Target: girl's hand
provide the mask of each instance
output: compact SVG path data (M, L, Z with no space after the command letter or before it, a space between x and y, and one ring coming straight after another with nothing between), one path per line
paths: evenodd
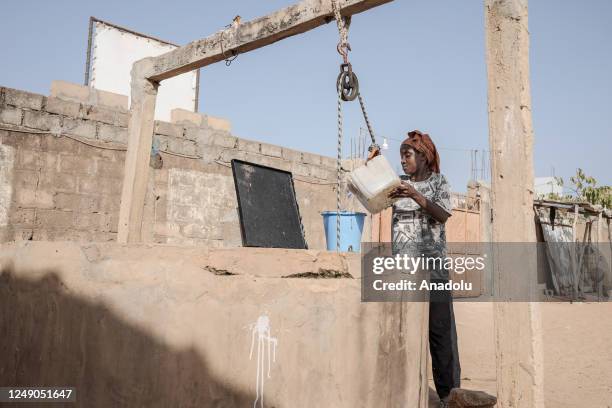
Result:
M366 163L375 157L379 155L380 155L380 149L378 148L373 148L371 152L370 150L368 157L366 161Z
M390 192L388 196L390 198L414 198L419 192L411 185L402 181L402 184Z

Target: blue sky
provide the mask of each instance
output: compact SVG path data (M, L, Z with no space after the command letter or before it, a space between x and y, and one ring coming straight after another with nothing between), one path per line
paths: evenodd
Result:
M463 191L470 174L470 149L487 150L488 138L485 52L484 45L484 6L481 0L398 0L354 17L348 38L354 50L350 56L376 132L389 138L390 149L385 153L396 164L398 144L408 130L416 128L429 132L441 150L442 168L456 191ZM611 164L612 156L612 24L612 2L605 0L531 0L530 7L532 107L535 136L535 168L537 176L556 174L569 178L579 166L603 184L612 184ZM241 56L228 68L222 63L204 68L201 78L200 111L231 119L235 135L334 157L336 146L336 107L335 84L340 59L335 49L338 34L335 25L331 24ZM289 0L183 1L35 1L3 2L3 23L0 27L0 85L47 94L52 79L83 83L88 21L90 15L179 44L202 38L227 25L237 13L246 21L294 2ZM345 106L345 152L349 153L348 137L358 134L362 122L357 102Z

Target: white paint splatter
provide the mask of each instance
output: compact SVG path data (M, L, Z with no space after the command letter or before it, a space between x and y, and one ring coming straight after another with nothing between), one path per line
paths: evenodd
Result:
M276 348L278 341L275 337L271 337L270 319L265 313L264 315L259 316L256 323L251 325L252 337L249 359L252 359L256 333L257 335L257 363L256 386L256 398L253 407L256 408L258 400L260 403L260 408L264 407L264 364L266 353L268 362L267 377L270 378L271 356L274 363L276 359ZM266 351L266 344L267 346L267 354Z

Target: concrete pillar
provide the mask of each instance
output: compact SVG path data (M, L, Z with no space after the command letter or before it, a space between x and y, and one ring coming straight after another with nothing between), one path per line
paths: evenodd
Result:
M149 172L149 162L154 124L154 116L158 84L145 79L152 65L150 58L136 62L133 66L131 74L131 94L130 117L128 127L128 144L126 156L119 217L118 236L118 243L141 242L142 219Z
M485 0L486 54L488 73L489 135L492 173L491 194L491 205L493 209L493 226L491 240L497 243L519 242L526 243L535 242L535 230L533 208L533 163L532 150L533 138L529 74L529 42L527 0ZM498 407L543 407L543 372L541 346L541 321L538 303L508 303L496 302L494 306ZM517 283L522 286L521 291L537 286L536 261L535 251L527 251L517 259L514 251L505 246L497 245L493 265L493 276L497 294L503 296L517 290Z

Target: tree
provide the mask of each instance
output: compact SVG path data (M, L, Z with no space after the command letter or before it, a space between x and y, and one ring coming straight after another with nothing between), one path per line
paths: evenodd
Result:
M545 198L556 200L566 201L570 202L585 201L593 205L600 205L606 208L612 208L612 186L597 186L597 180L593 177L587 176L581 168L578 168L575 176L569 177L574 187L568 187L575 195L570 195L560 196L554 193L548 194ZM558 184L562 186L564 185L564 180L560 177L555 177Z

